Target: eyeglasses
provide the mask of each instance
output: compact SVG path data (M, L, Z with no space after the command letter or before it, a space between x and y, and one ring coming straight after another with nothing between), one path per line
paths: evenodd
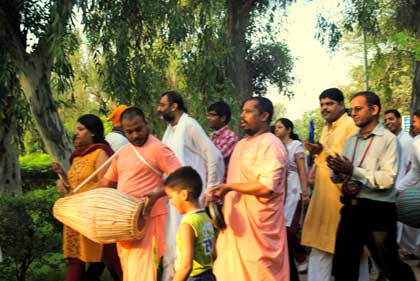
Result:
M350 115L353 113L357 113L359 112L366 107L366 106L357 106L353 108L349 108L348 111ZM373 107L372 105L368 105L367 107L370 109L374 108Z

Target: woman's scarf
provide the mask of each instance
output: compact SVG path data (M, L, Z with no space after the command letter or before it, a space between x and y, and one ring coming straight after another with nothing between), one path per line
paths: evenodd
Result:
M77 157L84 156L98 149L100 149L104 150L107 154L109 156L110 156L114 153L110 146L108 144L102 143L95 143L93 144L87 145L78 148L73 151L71 156L70 159L70 164L71 164L74 158Z

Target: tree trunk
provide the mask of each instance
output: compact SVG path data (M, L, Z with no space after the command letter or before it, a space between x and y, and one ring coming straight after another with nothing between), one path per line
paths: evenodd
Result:
M17 94L12 91L8 95L6 91L6 104L3 114L4 114L0 120L1 125L0 130L0 195L5 192L15 194L22 194L21 176L18 155L18 138L16 114L15 114L17 106L17 99L12 95Z
M18 76L21 85L27 100L30 105L31 112L36 124L37 129L41 136L45 145L47 151L51 156L53 160L59 162L66 170L69 166L69 160L73 147L72 143L65 129L58 113L56 105L52 95L50 86L51 60L47 46L40 43L38 49L26 61L22 63L24 69Z
M228 76L235 88L238 97L242 100L251 97L253 93L253 89L246 61L247 50L246 37L246 30L248 26L253 6L255 1L231 0L227 0L227 33L231 48L232 48L230 56L227 63Z
M416 111L420 110L420 61L416 61L415 63L414 78L413 76L412 87L412 94L411 109L411 113L415 113L413 112Z
M407 29L414 33L417 40L420 40L420 1L416 0L399 0L397 8L397 21L401 30ZM420 109L420 61L416 60L415 62L413 79L412 83L411 110L411 114L415 111Z

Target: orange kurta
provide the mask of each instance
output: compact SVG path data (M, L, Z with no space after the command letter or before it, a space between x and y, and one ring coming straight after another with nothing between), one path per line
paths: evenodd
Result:
M340 218L340 210L342 206L340 201L341 189L341 185L333 183L330 178L330 170L327 165L326 161L326 157L337 153L341 154L346 139L351 135L355 134L358 130L352 119L345 113L333 123L330 129L325 125L321 135L320 142L323 146L323 151L315 158L316 169L314 189L305 219L302 233L301 244L311 247L333 254L336 240L336 234Z
M145 229L145 236L140 240L118 242L117 246L123 272L124 281L151 281L156 280L156 262L157 258L163 255L165 247L165 227L167 210L166 207L166 198L160 198L153 206L149 217L146 222ZM118 155L113 161L105 176L109 181L118 182L118 190L122 191L135 197L139 198L152 191L157 187L162 187L163 182L162 177L153 171L142 162L134 152L131 143L121 149ZM181 166L173 152L156 138L151 135L143 146L133 146L147 162L158 171L167 175L177 169Z
M286 172L285 167L287 159L286 150L283 144L272 133L265 133L259 136L243 139L237 144L232 154L229 165L227 183L241 183L258 181L272 191L271 197L261 197L234 192L229 192L224 199L224 216L227 226L226 230L220 232L216 243L217 257L215 261L213 271L219 281L230 281L235 280L248 281L263 280L270 281L278 280L289 281L289 268L287 246L286 231L283 206L284 204Z
M64 224L63 239L64 258L77 258L85 262L97 262L101 261L102 253L102 244L96 243L79 233ZM67 174L69 182L72 188L75 188L96 170L96 161L99 154L101 153L102 149L98 149L86 155L75 157ZM97 183L98 179L94 177L84 185L77 193L83 192L91 189L92 186Z

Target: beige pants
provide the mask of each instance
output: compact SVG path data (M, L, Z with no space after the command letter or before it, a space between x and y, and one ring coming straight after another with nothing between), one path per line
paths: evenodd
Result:
M312 248L309 256L309 260L307 277L307 281L333 281L334 279L332 273L333 255L329 253L313 248ZM367 256L363 255L361 259L359 273L359 281L369 281L369 275L368 260Z

